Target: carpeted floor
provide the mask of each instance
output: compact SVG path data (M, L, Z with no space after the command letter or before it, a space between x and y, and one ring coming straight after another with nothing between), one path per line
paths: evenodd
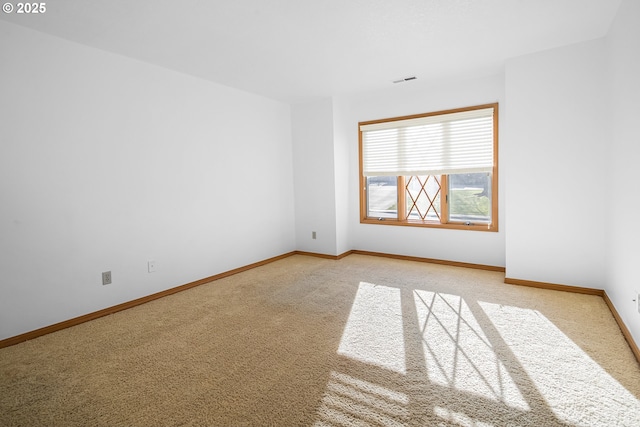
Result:
M335 261L298 255L0 351L0 426L588 426L640 426L640 368L601 297L506 285L500 273L358 255Z

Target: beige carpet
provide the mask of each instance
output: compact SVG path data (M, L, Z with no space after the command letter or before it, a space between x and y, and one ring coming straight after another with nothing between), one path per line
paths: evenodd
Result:
M334 261L298 255L0 351L0 426L492 426L640 426L640 368L601 297L505 285L500 273L357 255Z

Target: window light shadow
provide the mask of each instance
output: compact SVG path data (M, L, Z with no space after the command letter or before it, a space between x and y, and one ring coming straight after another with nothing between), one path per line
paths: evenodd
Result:
M330 377L325 394L318 412L319 420L315 422L314 427L342 425L364 425L404 426L403 419L407 419L409 415L407 395L374 383L356 378L348 374L332 371Z
M338 354L363 362L368 363L400 373L405 373L405 352L400 289L391 287L377 285L365 282L361 282L357 291L350 314L339 345Z
M536 425L578 427L585 426L640 425L640 402L538 311L484 302L454 294L407 287L384 286L360 281L337 351L338 358L331 368L324 394L317 408L315 426L393 426L426 425L461 426Z
M613 420L620 425L640 425L640 401L588 355L540 312L536 310L479 301L479 305L493 324L524 370L548 403L558 418L576 426L605 425ZM512 326L519 325L518 329Z
M444 386L471 393L475 393L502 403L511 407L526 411L530 409L516 385L464 300L460 296L419 290L415 290L414 295L415 304L422 337L423 349L428 377L431 382Z

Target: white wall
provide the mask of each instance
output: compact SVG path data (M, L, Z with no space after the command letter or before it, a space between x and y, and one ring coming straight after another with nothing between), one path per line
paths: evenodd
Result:
M350 228L346 239L353 249L498 266L504 266L504 230L505 216L503 193L504 180L499 172L499 232L486 232L364 224L359 223L358 122L496 102L500 102L500 119L504 112L504 76L498 75L471 80L439 82L430 86L416 81L393 87L389 90L359 95L337 97L334 102L336 134L341 138L340 146L344 146L343 141L349 141L348 148L350 169L348 174L349 207L346 211ZM499 134L499 152L510 142Z
M341 106L332 99L322 99L317 101L294 105L292 110L296 227L296 244L298 250L330 255L339 255L351 250L349 214L350 201L349 178L353 171L349 148L354 144L353 132L344 132L344 127L340 126L342 117L340 110ZM316 240L311 237L312 231L316 231Z
M602 289L605 277L605 247L607 192L606 137L606 93L604 89L604 41L600 39L512 59L506 64L506 138L510 141L504 150L501 163L506 176L506 210L507 214L506 257L507 277L528 280Z
M290 107L284 104L42 34L0 20L0 339L9 337L294 250L295 248ZM112 270L113 284L101 286L101 271ZM147 273L147 263L151 258L158 262L158 272Z
M342 105L334 101L333 103L334 127L334 151L336 206L336 254L339 255L347 252L353 249L351 234L350 212L352 203L352 189L350 184L353 176L358 176L358 170L353 168L353 160L351 157L351 149L355 141L357 141L357 129L352 128L353 124L345 123L342 121L349 116L342 109Z
M640 2L631 0L623 1L606 41L608 50L608 64L607 87L610 91L610 115L611 125L610 136L611 163L609 180L607 178L608 205L606 222L609 226L607 283L606 290L616 309L633 335L636 342L640 344L640 315L633 300L640 291L639 263L640 259L640 230L636 225L637 215L640 211L640 190L638 186L640 179L640 135L637 130L640 114Z
M320 101L292 106L292 125L295 203L296 245L298 250L331 255L336 255L336 222L333 125L332 99L325 99ZM316 239L312 239L312 231L316 231Z

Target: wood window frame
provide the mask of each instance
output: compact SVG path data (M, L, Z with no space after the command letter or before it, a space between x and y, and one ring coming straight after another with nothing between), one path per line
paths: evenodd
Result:
M498 224L498 183L499 179L498 170L498 131L499 103L492 103L447 110L361 122L358 123L359 146L359 186L360 208L360 223L368 224L423 227L495 232L499 231ZM367 182L363 172L363 133L359 127L363 125L388 122L461 112L484 108L493 108L493 163L491 177L491 223L472 224L459 221L450 221L449 218L448 175L440 175L441 185L440 195L441 199L441 221L408 219L406 209L399 209L406 205L405 176L397 176L397 196L398 218L380 218L367 216L368 211L367 200Z

